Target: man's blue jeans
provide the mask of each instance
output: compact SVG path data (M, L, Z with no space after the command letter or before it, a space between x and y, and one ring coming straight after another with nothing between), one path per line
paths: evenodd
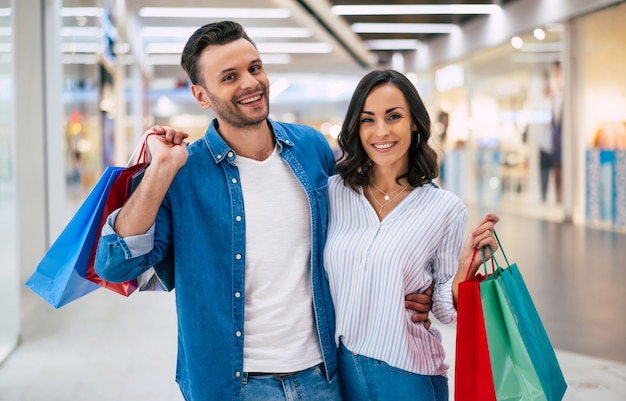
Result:
M338 356L339 382L343 401L404 401L408 400L415 401L448 401L449 394L447 377L441 376L434 376L420 375L393 367L382 361L351 353L344 345L340 344Z
M258 375L251 376L244 372L242 384L242 401L341 401L337 375L332 379L330 383L327 381L320 365L316 366L291 375L280 375L276 374Z

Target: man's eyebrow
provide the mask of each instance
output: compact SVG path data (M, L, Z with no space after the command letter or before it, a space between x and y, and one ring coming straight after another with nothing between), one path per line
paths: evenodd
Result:
M230 68L226 68L220 71L219 71L218 75L222 75L227 73L235 71L237 69L234 67L228 67ZM250 63L250 65L259 64L257 63L262 63L262 59L258 58L253 60Z

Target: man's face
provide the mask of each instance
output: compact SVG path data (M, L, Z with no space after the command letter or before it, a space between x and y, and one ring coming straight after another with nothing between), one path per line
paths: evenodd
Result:
M264 69L257 50L250 42L244 39L240 39L224 45L211 45L204 49L198 64L198 74L201 80L200 84L191 86L194 96L203 107L213 109L221 126L226 124L236 128L246 128L257 125L265 120L269 113L269 100L268 95L269 81Z

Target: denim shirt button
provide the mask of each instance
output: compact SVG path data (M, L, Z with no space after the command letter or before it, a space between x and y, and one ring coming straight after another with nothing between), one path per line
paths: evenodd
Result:
M238 223L239 222L242 220L241 216L236 216L235 219Z
M234 178L230 181L234 184L238 183L237 182L237 179L235 178Z
M241 333L242 332L238 331L235 333L236 337L241 337Z
M233 156L233 153L232 152L228 152L227 156L230 158L234 157Z
M240 292L235 292L234 296L236 297L234 298L240 298L241 294Z
M236 254L235 257L237 260L241 259L242 255L241 257L241 254Z
M238 377L240 377L241 374L238 370L236 373L235 371L235 376Z
M218 160L222 158L222 156L221 155L217 155L217 158Z

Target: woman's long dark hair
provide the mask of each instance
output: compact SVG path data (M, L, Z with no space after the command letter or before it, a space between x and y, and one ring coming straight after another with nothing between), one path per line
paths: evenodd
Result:
M414 85L402 74L393 70L375 70L364 76L357 86L348 107L341 131L337 139L343 154L337 164L336 170L344 180L345 184L357 192L370 183L370 178L367 172L371 162L361 143L360 134L360 117L367 97L374 88L387 83L391 83L403 93L409 108L412 120L417 125L417 131L412 132L411 144L409 150L409 164L408 171L397 177L397 181L403 178L407 178L409 184L414 187L420 186L430 182L438 176L437 153L427 144L430 137L431 124L429 115Z

